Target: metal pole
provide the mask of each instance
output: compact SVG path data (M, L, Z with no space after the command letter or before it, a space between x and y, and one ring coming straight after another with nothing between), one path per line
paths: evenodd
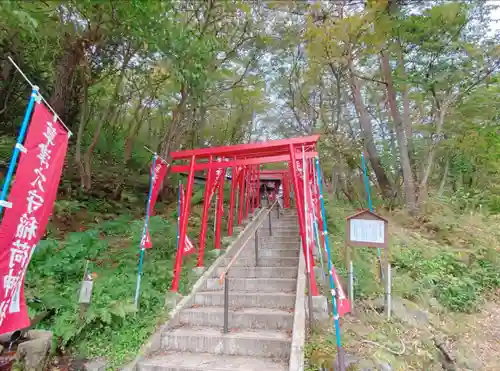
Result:
M143 264L145 248L145 242L146 236L149 232L148 229L150 210L150 203L153 184L153 180L155 175L156 163L157 157L154 153L153 160L151 170L150 184L147 202L146 209L146 213L140 245L140 255L138 269L138 273L134 300L134 304L137 309L138 303L139 298L142 273Z
M258 237L258 229L256 229L254 237L255 241L255 265L257 268L258 264L258 250L259 246Z
M8 170L6 174L0 197L0 217L4 207L9 207L13 206L7 201L7 196L9 188L14 172L17 162L17 160L22 148L24 148L22 145L24 138L26 132L29 125L31 115L36 100L38 96L38 92L39 88L36 86L32 86L32 91L28 105L21 126L11 160L9 164Z
M349 259L348 264L349 264L348 269L349 293L349 298L351 305L351 309L353 312L354 308L354 279L353 264L352 260ZM350 249L350 247L347 248Z
M339 370L344 371L345 369L344 355L341 343L340 325L338 308L337 305L337 293L339 288L336 285L333 276L335 268L334 267L331 260L331 254L328 236L326 214L324 202L322 186L321 171L318 157L315 161L316 169L316 179L318 187L319 197L319 201L321 208L324 243L326 257L328 266L330 287L332 296L332 306L334 322L336 337L339 366Z
M269 232L269 233L270 236L274 235L272 233L272 227L271 214L271 210L273 209L269 210L268 215ZM272 206L271 207L272 209Z
M229 332L228 323L228 310L229 302L228 304L229 298L229 290L228 273L226 273L224 281L224 323L223 332L227 334Z
M373 206L370 189L369 181L367 173L367 167L364 155L362 152L361 157L363 172L363 178L365 185L365 190L367 197L369 209L372 213L374 211ZM380 277L383 282L384 279L384 275L381 256L381 252L380 248L377 248L377 256L379 267L379 271Z
M387 319L391 319L391 305L392 307L391 299L392 301L391 294L391 266L389 262L387 265L386 286L386 306L385 311L386 309L386 315Z

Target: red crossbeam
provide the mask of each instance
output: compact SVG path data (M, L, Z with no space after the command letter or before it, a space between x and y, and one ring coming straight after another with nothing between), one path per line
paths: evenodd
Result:
M210 169L222 169L230 167L242 166L251 165L256 165L266 163L274 163L285 162L290 161L290 155L280 155L278 156L267 157L244 159L240 159L227 161L207 163L197 163L194 167L194 171L200 171ZM191 169L190 165L175 165L170 168L170 172L176 173L183 172L187 172ZM314 158L318 156L318 152L306 152L306 158L310 159Z
M270 141L255 143L205 148L172 152L171 155L172 160L189 159L194 155L197 158L207 158L211 156L234 157L252 157L273 154L280 155L289 154L289 144L300 146L310 146L316 144L319 139L320 135L314 135L310 136L294 138Z

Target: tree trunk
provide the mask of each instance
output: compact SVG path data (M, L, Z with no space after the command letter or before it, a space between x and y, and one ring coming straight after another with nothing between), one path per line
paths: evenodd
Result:
M419 188L419 192L418 203L421 204L427 198L428 192L428 181L431 174L435 156L436 149L439 142L439 136L441 135L447 108L446 104L438 105L438 121L436 127L436 139L432 141L428 154L427 160L425 163L425 167L422 176Z
M84 57L85 43L80 39L72 39L70 35L66 35L63 51L56 68L56 74L53 92L48 102L63 121L70 125L69 119L73 104L76 104L71 99L75 76L77 69Z
M84 173L85 173L83 185L85 190L88 191L91 189L91 160L93 152L98 142L104 123L110 123L114 121L116 117L117 106L117 102L121 89L126 69L131 58L132 54L129 49L124 56L124 58L119 77L114 90L112 98L105 112L97 124L91 143L87 149L83 159Z
M447 156L444 169L443 174L438 192L438 195L441 196L443 195L447 180L449 171L450 158L448 157Z
M381 56L382 68L387 90L387 97L392 118L394 123L398 145L400 153L401 167L403 171L405 198L405 202L409 213L412 215L416 214L417 210L415 187L415 184L408 151L408 145L406 135L406 130L404 125L397 105L396 96L396 92L393 83L391 71L387 51L381 50Z
M361 85L358 78L354 74L352 70L350 72L350 83L353 95L354 103L360 124L364 147L371 165L375 174L377 181L382 193L383 198L389 200L392 196L392 187L384 169L383 168L373 140L372 124L361 96Z
M75 153L75 161L77 165L79 171L81 188L85 190L86 178L85 167L84 167L81 154L82 141L86 126L88 122L89 115L88 92L88 83L86 74L82 70L83 92L84 96L83 97L81 111L81 116L77 134L76 138Z
M172 114L172 120L168 128L162 138L160 145L160 153L161 157L169 161L170 153L174 148L176 146L180 136L183 134L184 128L180 125L182 120L184 116L184 111L187 100L187 94L186 87L183 85L180 92L181 94L181 98L177 105Z

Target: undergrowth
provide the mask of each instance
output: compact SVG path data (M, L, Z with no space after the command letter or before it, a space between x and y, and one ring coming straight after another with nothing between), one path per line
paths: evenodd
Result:
M26 295L28 299L37 298L39 302L30 302L30 317L47 308L54 308L55 314L40 323L37 327L51 330L54 334L55 348L61 354L70 354L77 358L106 357L111 368L117 368L133 358L156 326L164 321L166 313L165 298L173 277L172 269L176 251L177 211L175 205L171 205L167 214L150 217L149 225L153 248L146 251L141 287L139 309L135 310L133 301L137 277L138 251L144 219L135 219L129 214L124 214L84 226L82 231L66 233L63 238L52 229L47 238L38 245L30 263L26 279ZM80 315L78 296L87 259L94 279L92 300L84 315ZM188 293L197 278L190 272L195 263L195 255L184 259L180 288L181 295ZM70 217L88 206L83 202L58 201L56 208L59 218L66 213ZM197 243L200 221L200 206L193 206L190 218L190 237ZM193 195L193 205L201 203L203 190L197 186ZM212 228L208 228L207 241L207 252L212 248ZM206 265L210 265L214 258L211 254L206 254Z
M432 301L436 301L445 315L456 313L473 313L479 309L489 295L500 288L500 232L497 227L500 220L498 216L475 212L460 213L451 202L445 203L441 200L428 203L425 207L424 217L414 219L407 216L401 211L391 212L379 210L389 221L390 241L390 259L392 267L392 297L410 300L427 309ZM377 250L369 248L354 248L353 257L355 278L354 283L355 299L359 306L373 299L383 297L383 287L380 282L377 259ZM326 199L326 206L332 261L341 277L346 277L345 242L346 217L357 212L350 204ZM325 328L318 334L314 334L306 347L306 354L310 362L309 371L317 371L325 360L335 358L334 334L332 328ZM358 313L350 326L361 327L360 333L366 332L366 337L375 333L386 334L394 330L395 322L390 323L378 318L372 322L364 323L367 315ZM434 347L422 340L423 347L405 356L406 369L418 369L417 364L424 365L433 357L427 352ZM359 336L355 337L343 331L343 341L354 349L362 347ZM400 335L406 330L398 324ZM422 352L419 361L415 352Z

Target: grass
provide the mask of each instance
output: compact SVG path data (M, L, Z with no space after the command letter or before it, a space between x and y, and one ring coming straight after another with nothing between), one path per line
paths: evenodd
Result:
M407 217L402 211L390 213L380 211L389 219L392 274L392 295L398 300L406 300L417 309L428 313L428 323L422 326L407 322L395 316L388 322L373 306L374 299L383 298L383 289L378 276L376 250L367 248L357 248L354 253L356 316L348 315L342 319L342 341L346 351L368 362L382 361L391 365L393 370L442 370L441 357L432 340L435 335L444 335L448 340L448 346L458 353L457 362L466 369L473 369L474 364L481 364L482 370L495 370L493 359L500 356L500 350L493 337L484 337L484 332L499 335L491 316L498 312L498 305L492 304L500 287L500 232L497 227L500 220L499 216L488 216L477 213L458 214L451 206L440 202L426 204L424 217L415 219ZM355 211L348 205L327 199L326 204L332 259L341 276L346 277L344 244L345 228L345 217ZM321 364L336 357L335 336L331 325L319 329L311 335L305 352L310 361L309 371L321 371ZM479 318L490 324L487 332ZM404 354L396 355L404 346ZM479 351L487 348L490 353ZM468 347L462 339L468 339Z
M177 213L175 206L158 205L156 210L164 210L163 214L150 217L150 233L154 247L146 252L141 287L140 305L136 312L133 301L137 277L138 249L143 226L143 218L135 219L130 212L117 215L105 221L111 211L106 205L89 205L84 202L58 201L56 219L77 215L83 209L97 222L81 225L80 231L63 233L53 224L47 238L40 242L29 266L26 281L26 298L40 298L43 304L31 302L29 309L31 317L47 307L56 309L55 315L39 324L39 328L48 329L54 332L55 347L59 354L70 354L76 359L106 358L110 368L115 369L134 358L140 348L157 326L166 320L165 295L168 291L173 277L172 269L176 251ZM91 304L81 319L78 296L85 265L87 260L94 279ZM184 259L180 287L181 294L188 293L197 278L191 271L197 260L194 255ZM192 209L190 217L190 236L196 245L201 217L201 208L196 204ZM212 248L212 228L208 227L207 251L204 264L209 265L216 257L209 253ZM193 195L193 202L200 204L202 189L197 187Z

